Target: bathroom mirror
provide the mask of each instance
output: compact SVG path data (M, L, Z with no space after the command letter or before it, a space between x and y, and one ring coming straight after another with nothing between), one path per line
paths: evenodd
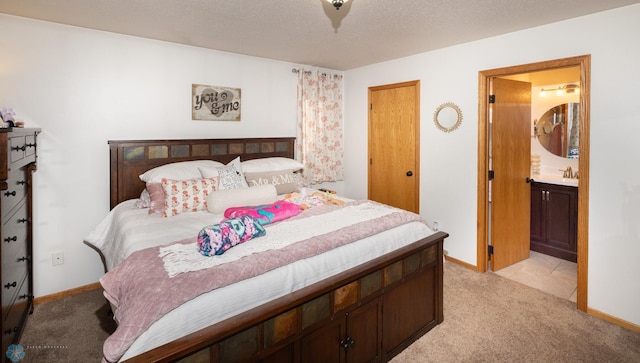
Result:
M553 154L562 157L574 159L578 159L579 131L579 103L566 103L552 107L547 111L536 121L534 121L534 129L538 140L544 148Z
M437 108L434 114L434 121L438 129L444 132L450 132L456 129L460 126L463 117L460 108L453 103L449 102L441 105Z

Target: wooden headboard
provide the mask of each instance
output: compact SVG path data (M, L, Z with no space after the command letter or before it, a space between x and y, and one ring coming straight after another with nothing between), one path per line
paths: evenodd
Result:
M138 198L145 187L144 183L139 179L139 175L146 171L158 166L175 162L207 159L227 163L239 156L244 160L278 156L292 158L294 157L295 138L290 137L282 138L247 138L225 139L194 139L172 140L121 140L109 140L110 156L110 209L125 200Z

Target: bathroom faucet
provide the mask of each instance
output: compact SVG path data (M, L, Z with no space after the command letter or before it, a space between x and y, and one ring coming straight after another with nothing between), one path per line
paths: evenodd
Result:
M578 172L573 173L571 166L569 166L564 170L560 169L560 171L563 171L563 178L573 178L577 179L578 177Z

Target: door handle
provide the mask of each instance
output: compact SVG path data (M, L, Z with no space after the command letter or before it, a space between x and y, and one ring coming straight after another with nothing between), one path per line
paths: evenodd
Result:
M411 176L413 175L412 171L408 171L406 172L406 176L412 177Z
M526 179L526 183L533 183L534 181L534 179L527 177Z

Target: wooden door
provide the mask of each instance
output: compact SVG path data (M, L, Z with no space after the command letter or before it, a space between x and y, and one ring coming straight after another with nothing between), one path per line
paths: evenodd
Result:
M350 346L346 353L346 363L372 362L379 361L381 356L382 329L381 314L382 309L381 300L377 299L365 304L347 315L347 337L345 338L349 343L353 342Z
M369 88L369 96L368 185L368 195L369 199L417 213L419 212L419 81L401 83Z
M494 78L492 84L495 101L491 106L492 115L491 132L491 168L494 172L494 178L491 182L491 243L493 247L492 270L496 271L529 257L530 243L530 185L526 182L530 174L530 155L531 83Z
M577 263L577 247L576 243L577 239L577 221L578 195L577 188L566 186L552 185L548 185L547 190L548 190L546 207L546 228L545 232L546 240L551 248L554 250L550 255Z
M317 363L336 362L344 362L345 356L345 350L339 345L345 336L345 319L341 318L327 324L312 332L302 337L300 346L301 356L301 362Z

